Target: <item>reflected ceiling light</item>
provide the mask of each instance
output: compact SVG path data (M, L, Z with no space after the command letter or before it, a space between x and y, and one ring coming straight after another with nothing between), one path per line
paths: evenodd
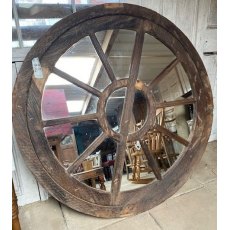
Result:
M90 78L93 67L95 62L95 58L93 57L61 57L57 62L55 66L59 69L77 79L85 83L89 83ZM50 74L50 75L46 83L46 85L62 85L73 84L61 78L54 74Z
M71 83L60 77L55 74L51 73L48 78L46 84L46 86L50 86L65 85L70 85Z
M82 100L72 100L70 101L66 101L68 109L68 112L71 113L76 112L80 112L82 110L84 103L84 101Z

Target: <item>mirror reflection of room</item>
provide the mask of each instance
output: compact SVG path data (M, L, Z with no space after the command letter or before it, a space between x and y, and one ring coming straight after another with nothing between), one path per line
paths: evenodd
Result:
M68 49L56 63L56 67L86 85L90 86L90 92L68 81L53 73L49 77L44 88L42 103L42 119L51 124L44 131L54 157L67 171L72 164L78 165L71 172L76 179L95 189L110 191L116 160L117 141L111 138L102 139L103 131L94 115L97 111L98 96L111 82L107 72L96 51L89 37L85 37ZM170 103L156 109L155 114L148 114L148 100L143 93L141 85L148 86L175 58L174 54L164 45L155 38L146 33L142 54L141 61L134 99L132 114L130 118L129 133L135 133L144 126L147 116L155 116L154 124L162 128L157 130L154 126L149 128L141 140L127 141L126 146L121 187L121 191L138 188L161 178L170 168L183 151L193 126L193 104L183 103L176 103L173 107ZM118 79L127 78L128 76L135 35L135 32L126 30L112 31L102 31L95 34L114 72ZM181 64L177 63L158 84L152 86L152 96L155 102L160 104L192 98L191 86L186 72ZM127 88L123 87L115 91L109 96L104 109L109 126L115 132L120 133L120 122ZM145 152L147 148L156 163L156 173L151 167ZM72 117L83 116L84 120L73 122ZM58 120L66 119L64 123L52 123L52 120ZM87 157L83 159L80 158L87 153ZM92 148L97 141L98 146ZM76 163L80 159L81 164Z

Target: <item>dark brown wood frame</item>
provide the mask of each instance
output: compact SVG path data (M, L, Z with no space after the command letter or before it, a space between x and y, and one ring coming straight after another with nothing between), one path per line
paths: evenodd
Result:
M16 81L13 94L13 123L18 144L25 161L27 165L42 186L54 197L61 202L76 210L93 216L109 218L133 215L150 209L164 201L178 190L186 181L194 165L198 163L206 147L211 130L213 106L211 90L206 70L197 52L189 40L174 24L154 11L138 6L127 4L104 4L77 12L63 19L50 28L34 45L26 57ZM183 152L169 170L161 177L157 174L159 180L154 181L143 187L133 190L120 192L120 188L123 164L125 159L125 148L127 140L142 140L144 132L154 125L154 114L155 108L193 103L195 112L194 121L194 127L187 141L162 127L156 126L157 130L181 143L185 146ZM52 72L93 94L99 98L98 112L93 114L49 121L42 121L41 114L41 102L43 89L48 76ZM170 49L177 58L171 63L147 86L143 88L148 104L148 114L144 126L139 133L129 134L128 129L129 119L134 99L135 85L137 79L145 33L154 36ZM69 122L73 124L83 120L98 120L103 130L102 134L98 137L68 169L64 168L52 154L43 130L45 126ZM102 92L79 81L54 67L55 63L66 50L85 36L89 36L105 68L112 83ZM117 143L117 157L115 163L115 171L110 192L94 189L82 183L73 176L74 169L107 137L113 138ZM95 35L96 31L126 29L137 31L131 62L130 78L122 80L117 80L105 55ZM151 95L152 86L160 82L164 77L179 61L188 75L194 98L164 103L156 103ZM128 87L121 120L121 131L119 135L109 127L104 116L105 103L111 92L122 87ZM44 76L41 80L34 77L31 60L36 57L40 59ZM155 161L146 150L146 155L154 172L156 172Z

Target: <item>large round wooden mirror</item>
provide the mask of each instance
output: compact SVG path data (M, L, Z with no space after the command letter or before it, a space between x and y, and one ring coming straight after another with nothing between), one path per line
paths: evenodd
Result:
M207 74L201 59L190 41L174 24L154 11L138 6L127 4L105 4L83 10L66 17L54 25L37 41L28 54L22 66L15 85L13 95L13 123L18 144L27 165L41 185L54 197L61 202L78 211L98 217L119 217L133 215L147 210L159 204L176 192L186 181L194 165L198 163L205 149L211 130L213 105L212 96ZM32 66L32 60L39 61L42 69L38 75L39 66Z

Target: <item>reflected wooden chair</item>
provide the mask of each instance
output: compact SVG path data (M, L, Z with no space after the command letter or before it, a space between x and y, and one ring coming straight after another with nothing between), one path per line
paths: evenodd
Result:
M144 172L151 172L151 170L149 167L146 159L142 149L137 149L134 142L130 142L127 144L127 148L126 150L128 158L129 163L128 164L126 160L126 164L127 178L129 180L140 182L141 179L140 174ZM132 170L132 179L129 178L129 168L133 169Z
M158 164L158 167L164 170L165 171L172 165L172 161L170 161L168 153L165 148L165 143L164 138L165 138L162 134L162 133L154 129L150 129L144 137L144 140L150 151L153 155L155 159ZM137 182L141 180L140 176L141 172L150 172L151 170L148 164L148 162L142 149L140 147L139 151L135 146L135 143L133 143L129 142L128 144L127 142L127 148L126 150L129 162L127 165L127 179L129 179L129 173L128 169L131 168L132 170L132 180L136 181ZM161 126L164 126L164 110L159 108L156 112L156 123ZM142 123L138 123L135 129L139 129L142 125Z
M142 149L140 148L142 147L137 147L137 142L129 142L128 141L126 150L127 156L129 163L126 162L127 180L131 180L137 183L147 183L150 182L146 180L146 181L141 180L140 174L148 172L147 173L151 172L151 170L148 164L148 162ZM136 131L142 127L144 122L145 121L138 122L135 126L134 130ZM129 169L133 170L132 171L132 179L129 178Z
M77 173L76 177L78 180L86 182L86 183L89 182L88 184L93 187L96 188L96 179L98 180L100 187L101 190L106 190L105 184L104 183L105 181L104 176L103 167L101 167L101 160L100 153L97 154L93 155L92 155L84 160L82 164L83 168L83 171L78 173Z
M163 169L165 171L172 165L172 161L171 161L170 157L166 148L165 136L160 132L154 129L150 131L149 132L150 149L158 164L159 168ZM165 125L165 113L164 109L160 108L162 109L157 109L156 114L156 123L161 126L164 127Z
M84 182L88 180L90 181L90 186L93 186L91 187L96 188L96 183L95 179L98 179L98 181L100 185L100 189L102 190L106 190L106 188L104 183L105 181L104 176L103 167L99 167L97 168L89 169L89 170L78 173L75 177L80 181L84 181Z

